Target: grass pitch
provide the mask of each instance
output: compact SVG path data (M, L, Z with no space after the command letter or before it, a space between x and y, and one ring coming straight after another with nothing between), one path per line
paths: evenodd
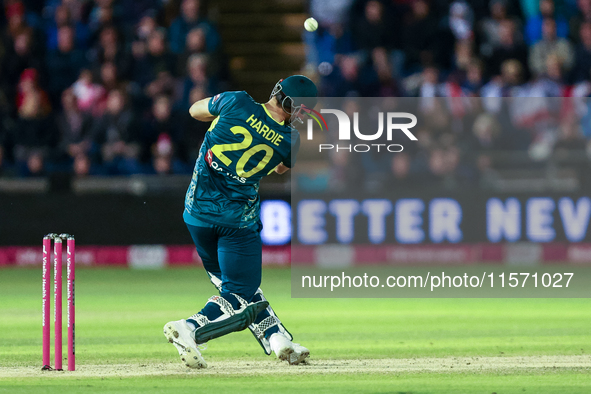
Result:
M182 365L173 346L167 343L162 333L164 323L191 315L199 310L214 291L201 267L158 271L135 271L124 269L78 269L76 284L76 340L77 372L41 372L41 273L39 269L1 269L0 275L0 392L20 393L33 392L178 392L183 389L204 392L276 392L473 393L590 393L591 387L591 299L290 299L290 270L265 269L262 287L274 308L298 341L311 349L310 365L288 367L265 355L248 330L211 341L203 354L210 367L206 370L189 370ZM64 346L67 340L64 320Z

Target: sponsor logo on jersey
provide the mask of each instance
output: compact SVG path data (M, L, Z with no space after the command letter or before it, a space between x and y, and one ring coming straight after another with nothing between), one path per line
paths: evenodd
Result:
M235 175L224 169L223 165L216 161L212 151L209 149L206 154L205 160L212 169L217 172L217 173L238 181L241 183L246 183L246 178Z

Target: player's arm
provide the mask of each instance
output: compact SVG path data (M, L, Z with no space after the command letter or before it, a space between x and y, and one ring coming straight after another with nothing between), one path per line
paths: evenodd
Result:
M299 134L296 132L292 134L293 139L292 148L288 156L275 168L275 172L279 174L283 174L293 167L295 163L296 156L300 146L300 141Z
M211 97L196 101L190 108L189 113L193 118L203 122L212 121L217 117L211 114L209 110L209 104Z
M275 168L275 172L279 174L283 174L289 170L290 168L281 163Z

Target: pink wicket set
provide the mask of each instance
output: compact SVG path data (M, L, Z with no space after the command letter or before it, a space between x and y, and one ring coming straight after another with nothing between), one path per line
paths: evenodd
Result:
M67 298L67 312L68 344L67 351L68 371L75 371L75 295L74 290L75 284L75 240L73 235L65 234L50 233L43 237L42 288L42 316L43 338L43 370L55 370L62 371L62 262L63 240L66 240ZM55 356L53 369L50 364L50 296L51 274L51 244L52 240L54 244L54 321L54 350Z

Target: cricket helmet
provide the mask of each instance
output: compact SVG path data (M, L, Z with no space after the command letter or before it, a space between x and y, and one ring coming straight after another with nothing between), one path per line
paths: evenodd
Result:
M271 98L275 96L285 112L291 115L290 123L296 120L302 122L299 116L301 111L309 112L309 110L314 108L317 102L318 91L316 85L308 77L301 75L294 75L277 82L271 94Z

